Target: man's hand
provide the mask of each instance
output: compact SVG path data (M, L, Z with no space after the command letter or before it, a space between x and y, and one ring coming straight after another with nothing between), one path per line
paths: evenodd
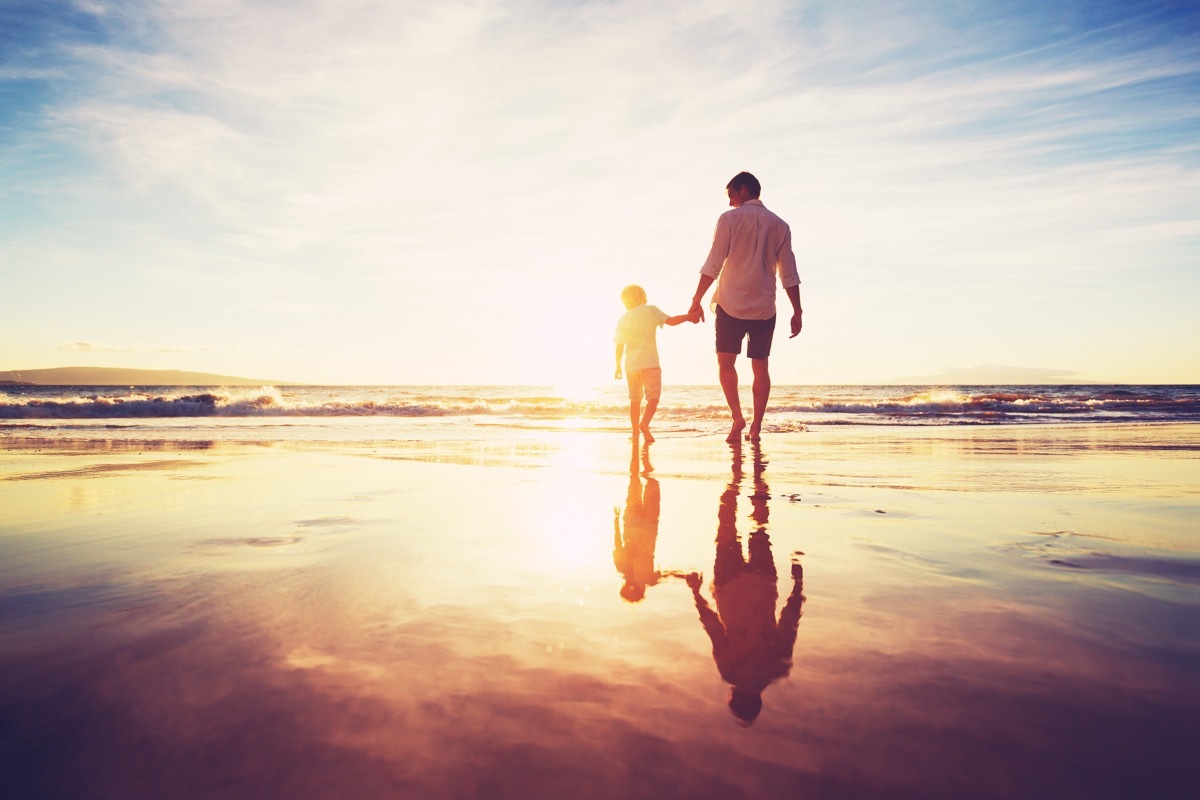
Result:
M801 332L802 328L802 311L796 311L791 318L791 334L789 338L793 338Z
M694 301L689 309L688 316L694 323L703 322L704 320L704 314L702 306L699 301Z
M702 305L704 296L714 281L714 277L702 273L699 277L696 290L693 295L693 299L689 310L689 314L695 314L699 322L703 322L705 317Z

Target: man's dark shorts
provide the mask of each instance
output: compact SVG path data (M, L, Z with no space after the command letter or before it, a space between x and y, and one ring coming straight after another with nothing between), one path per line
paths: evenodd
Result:
M776 321L776 316L763 320L746 320L730 316L718 305L716 311L715 329L716 335L716 352L721 353L741 354L742 340L748 335L747 356L752 359L767 359L770 354Z

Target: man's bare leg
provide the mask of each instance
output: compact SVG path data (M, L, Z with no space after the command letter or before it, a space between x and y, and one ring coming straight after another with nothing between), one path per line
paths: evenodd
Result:
M748 437L752 441L759 441L771 389L771 381L768 368L768 359L751 359L753 371L753 415Z
M631 437L632 441L636 443L639 439L640 404L640 400L631 400L629 410L632 434Z
M649 426L658 406L658 400L654 399L648 399L645 410L641 418L640 427L642 438L646 443L651 443L655 441L654 437L650 434Z
M738 378L735 365L737 354L718 352L719 378L732 418L732 427L726 442L735 443L739 441L746 424L741 408L740 397L738 391Z

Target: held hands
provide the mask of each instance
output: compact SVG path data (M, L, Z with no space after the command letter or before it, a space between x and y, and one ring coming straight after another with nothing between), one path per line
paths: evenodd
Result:
M689 309L688 315L688 319L694 324L704 321L704 315L702 307L699 301L694 301Z

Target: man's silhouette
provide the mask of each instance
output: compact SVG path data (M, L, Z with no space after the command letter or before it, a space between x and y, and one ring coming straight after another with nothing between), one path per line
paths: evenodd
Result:
M731 685L729 708L744 725L752 724L762 709L762 693L768 685L789 673L804 599L802 568L798 562L792 565L793 588L777 621L775 615L778 596L777 575L767 531L769 489L762 475L766 465L758 445L753 447L754 465L751 519L755 526L748 538L748 558L743 555L742 543L737 530L737 501L744 475L741 444L733 444L732 478L720 500L712 590L716 608L715 612L700 592L702 578L694 572L687 577L703 625L712 642L714 660L723 679Z

